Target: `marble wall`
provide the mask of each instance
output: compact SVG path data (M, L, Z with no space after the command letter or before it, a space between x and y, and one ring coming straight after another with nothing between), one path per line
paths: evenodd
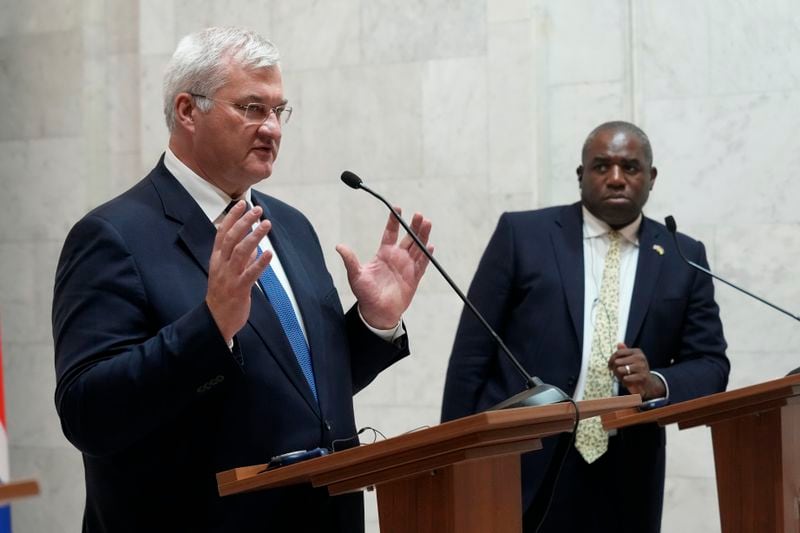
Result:
M583 137L597 123L614 118L635 121L650 134L660 174L646 212L657 219L673 213L683 230L705 241L714 270L797 312L800 244L800 182L792 176L800 161L797 138L800 102L800 11L791 0L669 0L409 0L42 0L31 2L0 1L0 191L0 311L13 477L39 477L43 495L14 504L15 532L79 531L83 494L81 457L62 436L53 405L54 383L49 315L54 267L67 229L87 210L131 185L152 166L168 138L161 113L161 75L166 62L181 35L210 24L243 24L270 36L282 50L285 85L295 110L274 175L259 187L300 207L316 225L332 271L347 304L352 300L334 244L347 241L364 259L374 252L386 214L377 202L338 183L342 169L353 170L407 211L423 211L433 219L437 257L465 289L500 212L575 201L579 197L574 174ZM414 355L386 373L356 398L358 422L392 435L437 422L445 367L461 305L431 268L407 317ZM776 377L799 365L800 330L795 323L724 286L717 287L733 363L731 385L737 387ZM719 530L709 434L703 428L670 435L664 531L705 532ZM368 493L368 528L378 531L374 497Z

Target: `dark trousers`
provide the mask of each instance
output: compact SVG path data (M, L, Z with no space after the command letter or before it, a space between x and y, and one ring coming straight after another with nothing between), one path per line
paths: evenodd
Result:
M665 460L663 436L655 427L641 427L621 431L619 435L610 438L608 451L592 464L587 464L574 447L570 445L565 462L557 483L550 509L538 533L659 533L662 513ZM524 533L536 533L536 519L530 507L523 517Z

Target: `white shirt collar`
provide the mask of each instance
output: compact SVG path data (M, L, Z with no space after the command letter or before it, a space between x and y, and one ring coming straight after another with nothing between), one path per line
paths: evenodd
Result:
M226 208L233 199L223 191L197 174L184 163L167 146L164 157L164 164L168 170L187 191L197 203L212 223L217 223L222 217ZM252 206L252 188L248 188L241 197L234 200L244 199Z
M584 238L593 238L605 235L611 232L612 228L605 222L593 215L586 207L582 205L582 209L584 230ZM643 217L641 212L634 221L617 231L622 235L625 240L629 241L633 245L638 246L638 233Z

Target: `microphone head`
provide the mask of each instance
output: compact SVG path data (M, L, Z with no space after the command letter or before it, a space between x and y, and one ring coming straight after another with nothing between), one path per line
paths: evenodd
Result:
M345 170L341 175L341 179L345 184L354 189L359 189L362 183L362 179L352 172L347 170Z
M677 229L676 223L673 217L670 215L665 218L665 224L667 228L670 233L675 234L675 233Z

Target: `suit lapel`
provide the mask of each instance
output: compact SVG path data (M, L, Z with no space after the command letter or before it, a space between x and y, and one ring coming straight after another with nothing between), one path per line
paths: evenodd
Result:
M318 398L321 405L327 392L325 379L321 379L324 356L323 349L324 343L320 337L320 329L316 326L322 322L318 300L313 291L311 281L291 239L290 232L281 221L275 219L269 209L269 203L266 197L253 190L253 202L264 210L264 218L269 219L272 224L269 237L286 275L299 308L305 328L313 365ZM271 336L273 342L277 342L280 347L279 354L279 361L290 376L295 386L315 412L320 416L320 408L302 371L274 310L262 293L256 289L259 294L259 303L264 304L266 313L274 319L278 329L270 328L276 334Z
M215 228L191 196L168 171L164 165L163 156L150 176L151 180L161 199L164 210L165 216L183 225L177 232L178 240L182 243L201 269L208 275L208 266L215 236Z
M209 262L215 238L215 227L191 196L168 171L164 165L163 156L150 176L151 180L161 199L165 216L181 224L177 232L177 239L207 275ZM263 293L255 285L251 290L251 311L248 322L262 340L266 348L270 352L314 412L319 416L319 408L307 383L277 316ZM294 255L276 247L291 283L304 317L308 316L304 306L309 307L306 302L301 303L298 294L304 292L297 289L292 273L298 260L284 259L285 255ZM274 237L276 224L273 220L272 243L276 245ZM265 202L259 203L264 209L267 217L267 210ZM318 323L306 318L306 324ZM278 229L277 234L283 233L283 229Z
M251 312L247 322L262 340L264 344L290 381L312 410L320 417L319 408L315 399L298 363L295 355L284 332L283 328L273 308L262 291L254 285L251 291Z
M556 221L557 227L551 236L565 295L574 331L581 347L583 343L584 297L584 267L582 233L582 221L580 204L578 203L564 208Z
M656 250L659 246L661 250L665 249L665 233L651 220L643 216L639 240L639 252L634 286L625 338L626 345L633 346L648 310L656 286L658 282L663 257Z

